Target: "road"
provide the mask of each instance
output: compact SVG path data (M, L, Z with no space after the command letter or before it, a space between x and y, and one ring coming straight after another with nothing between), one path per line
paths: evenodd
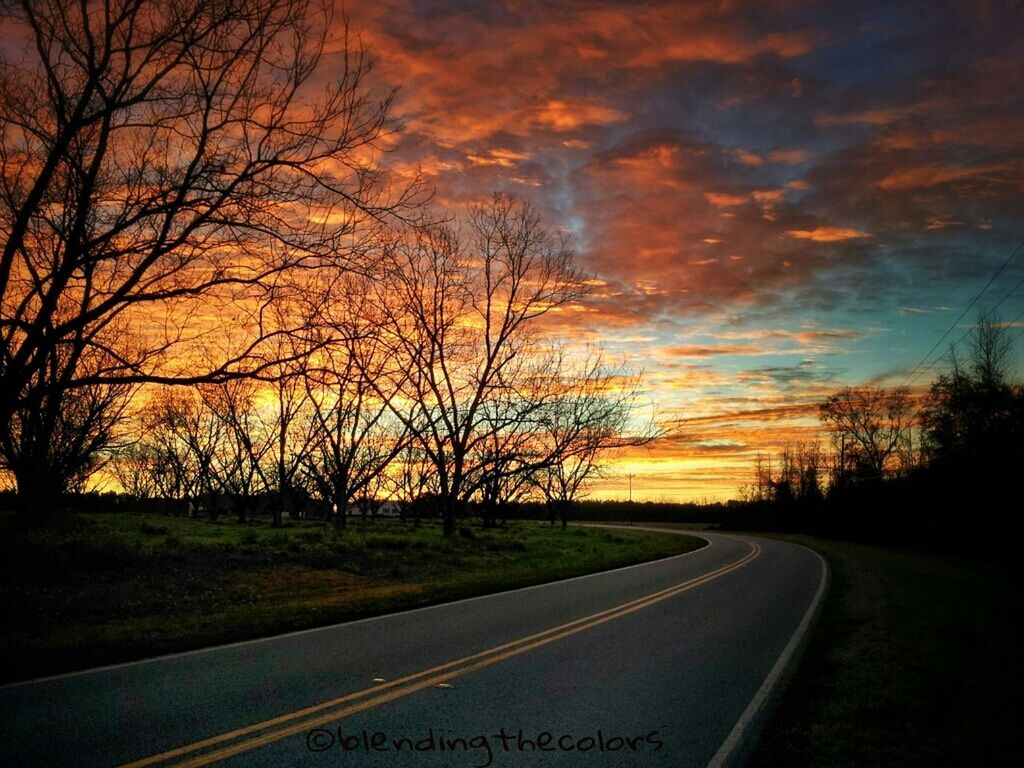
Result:
M13 685L0 688L0 766L267 766L519 767L705 766L739 762L756 729L759 709L824 592L828 568L812 551L781 541L707 533L708 546L688 554L575 579L314 630Z

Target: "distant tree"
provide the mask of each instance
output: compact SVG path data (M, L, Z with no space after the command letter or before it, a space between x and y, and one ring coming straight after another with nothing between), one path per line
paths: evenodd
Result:
M117 482L123 492L134 499L150 499L160 495L164 485L161 481L161 476L167 470L162 465L160 453L154 444L148 440L140 439L118 448L111 452L110 460L104 468Z
M401 369L393 367L383 336L384 326L378 310L362 300L370 293L370 283L365 277L347 276L342 285L341 295L333 299L326 297L320 306L329 319L317 330L331 337L318 344L317 356L306 359L302 375L308 405L305 416L306 448L300 457L300 468L312 489L331 508L337 528L344 528L348 511L359 498L364 515L368 504L388 481L387 475L397 457L405 451L410 441L409 419L395 418L393 409L404 413L411 406L396 401L404 383Z
M966 360L961 358L953 347L948 354L948 369L933 382L921 412L924 454L932 467L974 466L989 477L1021 462L1024 431L1024 391L1012 382L1011 343L1007 327L994 318L980 317L968 339Z
M387 492L400 502L403 513L417 519L425 514L432 515L439 511L433 503L438 497L436 477L431 464L421 446L415 440L407 440L382 477Z
M814 504L822 498L822 475L825 458L819 444L815 442L787 446L774 458L769 454L758 453L755 458L754 481L745 489L744 496L747 501L761 502L770 501L781 503L796 502Z
M642 374L607 366L600 354L592 353L580 366L561 375L557 384L561 389L559 396L551 399L540 413L542 427L539 469L535 474L537 485L554 519L560 519L563 529L567 526L570 509L586 487L587 482L600 474L605 459L616 450L647 445L663 434L652 422L641 422L638 417L638 401L642 383Z
M212 517L217 514L216 495L221 489L221 479L218 474L218 457L223 455L227 427L222 417L204 403L203 393L197 388L184 389L166 388L152 394L141 415L147 437L156 447L160 457L157 476L164 495L188 502L192 511L196 513L205 502L207 511Z
M914 415L908 390L902 387L890 390L877 387L844 388L831 396L819 406L819 417L831 433L842 465L839 469L841 475L849 479L876 480L899 468L897 459L910 442Z
M806 503L817 503L823 496L822 490L824 458L820 444L816 441L798 447L797 484L797 498Z
M239 522L246 522L254 508L258 497L266 493L270 487L268 476L273 471L267 462L276 442L271 419L259 406L259 383L249 379L234 379L220 383L204 385L200 390L202 406L208 414L216 420L221 429L220 438L212 457L212 476L216 478L218 491L231 500Z
M276 366L268 391L270 402L265 406L269 412L267 420L273 438L269 458L272 470L268 477L269 485L272 495L272 526L281 527L285 510L301 516L308 495L300 480L303 461L308 452L312 435L304 428L310 403L302 372L301 357L293 361Z
M758 452L754 459L754 477L750 484L744 487L741 493L744 500L750 502L763 502L772 500L771 455Z

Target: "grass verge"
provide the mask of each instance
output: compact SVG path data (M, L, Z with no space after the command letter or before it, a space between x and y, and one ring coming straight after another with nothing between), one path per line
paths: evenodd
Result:
M949 556L795 536L783 537L818 550L831 563L832 586L800 663L781 696L749 764L751 768L851 767L968 766L1008 765L1017 750L1018 688L1022 679L1016 627L1020 625L1019 578L1010 567Z
M294 522L276 530L265 523L213 522L161 516L110 513L74 515L51 529L23 532L10 517L0 518L0 600L6 617L0 629L0 681L5 682L312 627L571 577L690 551L705 543L690 536L574 528L564 531L541 524L512 522L500 529L461 528L455 537L445 540L438 525L426 521L419 525L393 520L355 521L343 532L319 523Z

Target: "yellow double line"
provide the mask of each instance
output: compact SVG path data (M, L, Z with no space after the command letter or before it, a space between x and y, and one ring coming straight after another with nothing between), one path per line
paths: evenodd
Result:
M646 596L594 614L397 679L270 719L125 764L119 768L143 768L185 758L182 762L173 762L173 768L197 768L255 749L305 731L322 726L478 670L512 657L579 633L640 610L694 588L746 565L759 555L761 549L755 542L748 542L752 549L743 557L710 572Z

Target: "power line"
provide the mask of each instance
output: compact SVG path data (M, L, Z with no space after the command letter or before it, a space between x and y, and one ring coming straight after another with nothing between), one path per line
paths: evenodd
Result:
M985 313L985 316L991 317L995 310L1011 295L1024 284L1024 278L1022 278L1004 297ZM973 326L963 333L952 345L955 347L968 338L974 330ZM915 378L916 379L930 371L942 358L936 358L925 368L920 371ZM1023 313L1007 323L1011 326L1024 315ZM1014 339L1017 339L1015 334Z
M1024 247L1024 238L992 276L986 284L975 296L949 328L915 367L900 386L905 386L933 367L937 360L932 362L926 370L920 370L924 364L967 314L993 283L1002 273L1010 263ZM998 303L1001 304L1009 294ZM1016 290L1015 286L1010 293Z
M1023 276L1019 282L996 303L993 307L988 310L987 314L991 316L991 315L998 307L1004 303L1006 299L1020 288L1024 283L1024 278Z
M1015 323L1024 318L1024 311L1023 311L1007 324L1011 326ZM1024 326L1014 335L1013 340L1015 341L1024 331Z

